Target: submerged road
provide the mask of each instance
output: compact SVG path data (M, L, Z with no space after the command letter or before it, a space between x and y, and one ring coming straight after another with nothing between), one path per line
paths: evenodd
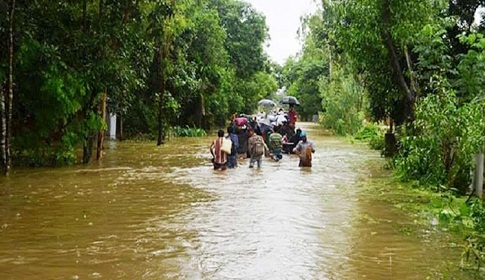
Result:
M374 279L434 279L447 269L446 264L459 258L459 250L450 247L433 232L424 230L418 234L405 234L413 225L413 219L394 209L390 205L360 197L358 186L372 174L368 161L379 162L379 152L369 150L365 145L348 143L345 139L326 136L316 124L300 124L316 148L312 168L298 168L298 157L286 155L277 163L266 157L261 168L248 169L248 160L241 160L239 168L223 172L212 170L208 148L213 137L177 139L160 148L148 142L107 143L106 155L102 162L88 166L53 169L20 170L0 183L0 279Z

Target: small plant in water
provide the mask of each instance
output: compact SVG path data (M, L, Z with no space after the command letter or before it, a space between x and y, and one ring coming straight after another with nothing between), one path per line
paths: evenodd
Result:
M202 137L207 135L206 132L202 129L193 127L189 127L187 124L185 127L176 126L174 129L177 136L182 137Z

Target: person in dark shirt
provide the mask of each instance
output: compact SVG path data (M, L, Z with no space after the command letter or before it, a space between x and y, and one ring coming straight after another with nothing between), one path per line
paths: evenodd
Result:
M295 131L297 132L290 137L286 133L287 139L283 144L283 152L287 154L293 153L293 150L301 139L301 132L302 132L300 128L299 128Z
M237 161L237 155L238 157L237 151L239 147L239 141L238 137L234 132L234 127L230 126L227 129L228 136L227 134L226 139L230 139L232 143L231 152L231 153L227 155L227 167L230 168L234 168L238 166Z
M289 140L289 142L294 143L294 146L296 146L301 139L301 135L302 131L299 127L296 131L296 132Z

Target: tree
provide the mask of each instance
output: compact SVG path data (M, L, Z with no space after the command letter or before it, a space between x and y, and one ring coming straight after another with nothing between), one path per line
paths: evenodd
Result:
M209 0L210 4L218 11L221 22L227 33L227 39L225 45L229 55L231 64L235 66L237 78L245 79L262 70L267 59L263 50L263 43L268 37L268 33L264 16L258 12L249 4L245 2L237 0Z
M443 7L439 1L407 1L385 0L367 0L358 2L352 1L323 1L324 11L329 10L332 16L326 19L333 30L332 38L340 49L347 55L356 73L361 73L365 75L366 87L369 91L373 116L377 119L383 119L388 116L400 123L414 120L414 105L417 97L414 79L414 62L410 50L413 46L414 38L423 28L426 24L435 21Z
M300 117L305 120L310 120L312 116L322 111L322 97L320 93L320 88L319 83L322 78L329 76L329 58L328 45L320 38L323 27L321 18L316 15L304 18L301 35L304 40L304 45L302 53L294 59L289 59L283 67L284 71L285 79L284 85L287 89L288 95L296 96L299 100L301 104L298 110Z
M7 76L8 68L7 70L8 60L8 31L7 33L8 27L8 5L7 1L0 1L0 10L5 12L0 13L0 53L5 55L0 55L0 128L1 132L0 139L0 149L1 161L4 171L6 170L5 145L5 139L4 135L6 135L5 131L4 131L6 123L5 114L5 96L7 89L8 85Z
M21 152L28 164L54 164L71 163L76 160L73 148L81 142L84 148L84 162L90 161L91 147L98 131L106 126L100 112L101 97L105 90L109 90L109 99L118 101L109 104L117 110L123 111L131 92L143 84L138 75L144 75L132 62L139 38L134 32L139 32L138 21L129 18L141 18L144 1L138 1L139 7L130 1L91 1L86 0L77 3L32 1L23 3L19 9L20 22L27 27L18 37L19 47L16 76L25 82L18 86L18 102L14 103L15 139L16 150ZM36 94L37 98L31 98L31 94ZM141 58L137 62L145 61ZM44 110L47 106L50 110Z
M268 59L263 49L263 45L268 36L267 29L264 16L252 8L250 4L237 0L209 0L210 6L217 10L220 18L222 27L225 29L227 36L224 44L228 54L231 68L228 73L234 73L235 77L232 96L230 104L231 112L240 112L251 113L257 108L257 100L271 94L270 92L260 92L258 88L253 86L255 79L260 81L263 77L267 78L265 84L272 83L274 77L268 65ZM274 87L273 92L277 90Z
M194 25L190 32L190 37L189 50L187 54L187 59L193 66L197 87L197 92L195 95L195 111L195 118L194 122L199 127L208 127L205 119L207 114L212 115L218 115L219 112L227 113L228 104L226 99L222 102L218 102L216 106L209 106L214 95L218 95L221 84L222 73L228 65L227 53L224 47L224 43L226 39L226 33L220 24L217 11L210 8L201 8L193 17ZM213 107L210 111L208 107Z
M2 148L4 171L5 175L9 175L11 167L11 152L12 122L12 107L14 95L14 80L13 76L14 56L14 26L15 0L9 0L7 4L8 8L7 10L8 24L8 44L7 42L8 50L7 54L8 56L8 73L7 92L3 92L2 99L1 114L2 112Z

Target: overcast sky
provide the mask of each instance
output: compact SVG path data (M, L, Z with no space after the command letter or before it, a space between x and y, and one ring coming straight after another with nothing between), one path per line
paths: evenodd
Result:
M297 31L300 26L300 17L306 14L313 13L316 9L316 5L313 0L244 0L252 5L258 11L265 15L266 19L266 23L269 29L270 40L267 44L266 51L271 58L276 62L282 65L286 59L291 55L295 55L301 48L301 46L297 36Z

